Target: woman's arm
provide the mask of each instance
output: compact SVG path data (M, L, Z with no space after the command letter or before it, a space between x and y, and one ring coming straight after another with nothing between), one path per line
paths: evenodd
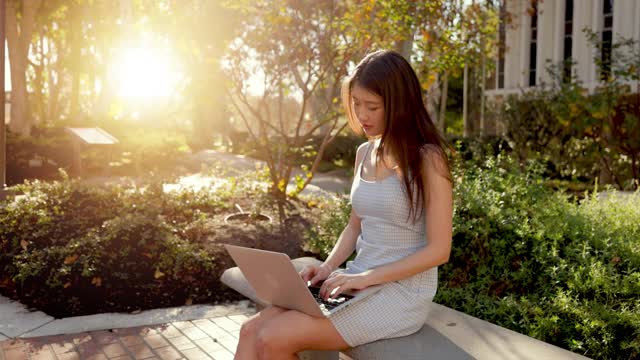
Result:
M323 266L328 266L331 271L335 270L352 254L355 249L357 239L361 232L361 220L352 209L351 212L349 222L341 234L336 244L328 257L323 264ZM364 155L367 143L363 143L358 149L356 153L356 158L354 170L354 176L358 170L358 167Z
M309 281L311 285L315 285L319 281L327 279L335 269L336 269L352 254L355 249L357 239L361 232L361 220L352 208L349 221L339 237L329 256L320 266L314 265L306 267L301 271L301 275L305 281ZM367 143L363 143L358 149L356 153L356 157L354 169L354 175L357 173L359 165L365 153L364 150L366 147Z
M453 207L452 184L448 177L448 171L445 161L439 153L431 150L423 152L423 172L426 176L424 187L426 201L425 208L426 234L428 245L415 253L395 262L369 270L366 275L369 286L404 279L434 267L448 262L451 249L452 237Z
M337 269L354 251L357 238L360 233L360 219L352 210L349 222L341 234L336 244L332 250L328 258L320 265L311 265L304 268L300 273L303 279L309 282L309 285L315 285L320 281L327 279L335 269Z
M360 219L352 210L349 222L341 234L336 244L328 257L324 262L323 265L329 266L330 270L332 271L338 268L342 263L348 259L355 249L357 239L361 231L360 223Z

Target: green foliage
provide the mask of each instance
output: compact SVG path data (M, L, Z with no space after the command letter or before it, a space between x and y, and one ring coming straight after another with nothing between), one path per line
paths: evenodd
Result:
M463 168L455 177L464 176L464 180L456 186L456 209L454 221L454 245L450 263L441 267L441 286L436 301L497 324L594 358L630 358L639 356L640 309L636 300L640 294L638 279L640 252L637 243L640 238L640 208L637 193L631 200L621 200L615 197L600 201L594 194L579 203L569 201L566 195L549 191L539 176L540 166L522 172L500 156L496 162L489 161L482 168Z
M175 174L177 166L184 155L190 151L185 134L171 129L150 129L131 127L124 129L120 122L117 123L104 123L102 128L120 140L117 144L106 146L81 147L82 176L103 175L108 168L110 175L144 175L150 173L162 173ZM26 179L34 179L49 180L58 179L58 168L70 171L73 159L73 145L71 136L61 127L57 128L35 128L31 137L20 136L10 131L7 137L7 169L9 185L19 184ZM38 160L41 165L36 167L29 167L29 160Z
M217 281L225 264L219 259L217 251L204 251L201 245L208 235L206 218L229 207L224 199L214 193L185 191L164 193L160 184L151 184L143 188L99 187L85 185L75 180L69 180L63 175L63 180L50 183L35 181L17 187L25 196L0 208L0 290L12 297L17 297L25 304L58 316L68 314L78 315L113 310L127 311L161 305L168 306L196 302L225 300L234 297Z
M151 172L156 173L160 171L173 172L180 158L190 151L185 132L177 129L167 128L152 128L130 125L125 128L120 121L112 121L103 125L104 129L116 137L120 141L110 151L112 156L105 160L105 151L94 153L86 152L85 157L88 165L104 163L108 160L113 173L120 175L141 175Z
M626 198L612 195L605 199L602 195L589 194L579 203L562 193L552 191L541 176L545 168L533 161L523 168L511 158L500 155L482 160L457 164L454 171L455 187L455 205L453 247L450 262L440 267L439 290L434 301L496 324L596 359L628 359L640 357L640 264L640 192ZM331 216L322 217L308 248L327 256L348 218L349 204L343 204L343 211L330 210Z
M324 260L328 256L348 222L351 210L350 200L347 196L343 196L333 201L322 202L319 206L322 206L318 219L317 226L309 230L308 239L304 246L305 250L318 254Z
M597 161L598 149L591 140L582 137L574 130L569 122L560 120L554 112L558 105L558 95L548 89L540 88L527 93L526 99L515 96L509 96L505 102L502 114L507 127L506 136L511 146L515 151L520 160L535 159L548 162L548 177L570 179L576 181L587 181L595 178L598 174L599 165Z
M595 178L605 175L604 179L613 183L620 189L637 189L640 178L640 99L638 89L630 89L628 82L639 78L640 41L624 40L612 45L613 63L608 65L596 58L602 80L595 89L589 92L577 78L566 78L565 69L569 64L551 65L548 70L553 83L527 92L526 97L510 96L505 103L502 114L507 128L507 136L521 160L534 158L547 161L550 175L555 177L593 182ZM603 46L593 34L586 33L595 48Z
M366 140L359 136L349 134L347 135L338 135L333 142L327 146L323 155L323 160L347 168L352 169L355 162L355 159L358 146Z
M27 178L52 179L56 178L58 167L67 169L71 166L72 158L72 145L68 136L63 133L62 129L36 129L30 137L21 136L11 131L7 131L7 147L6 151L7 157L7 184L10 186L21 182ZM29 165L30 160L35 160L42 166L32 167Z

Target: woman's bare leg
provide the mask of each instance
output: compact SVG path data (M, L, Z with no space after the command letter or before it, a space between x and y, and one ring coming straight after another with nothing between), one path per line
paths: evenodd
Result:
M256 348L256 341L259 330L266 321L274 318L274 317L287 311L286 309L271 306L263 310L246 320L241 326L239 342L236 350L235 357L236 360L252 360L257 359Z
M350 348L328 318L316 318L294 310L289 310L279 314L262 324L257 336L256 345L258 359L298 359L296 353L306 350L341 350Z

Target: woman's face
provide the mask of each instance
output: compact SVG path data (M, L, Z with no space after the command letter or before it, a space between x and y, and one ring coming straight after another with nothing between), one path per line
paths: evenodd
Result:
M384 106L382 97L360 86L356 83L352 88L351 93L351 98L353 109L357 119L368 137L379 136L383 134L384 128Z

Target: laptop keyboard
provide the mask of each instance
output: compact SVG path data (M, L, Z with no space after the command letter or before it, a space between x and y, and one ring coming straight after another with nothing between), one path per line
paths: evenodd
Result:
M323 308L327 310L331 310L339 306L353 298L353 296L342 294L336 299L328 299L326 302L320 295L319 297L319 293L320 287L309 287L309 289L318 304Z

